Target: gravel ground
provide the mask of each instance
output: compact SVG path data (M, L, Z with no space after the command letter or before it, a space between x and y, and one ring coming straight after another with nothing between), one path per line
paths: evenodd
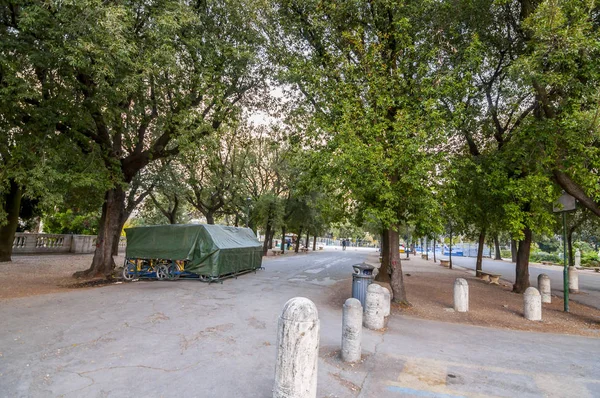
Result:
M94 254L47 254L45 255L14 255L12 261L0 263L0 300L60 292L87 287L84 281L71 278L76 271L86 270L91 264ZM123 265L124 259L122 255L115 257L115 262L118 268ZM289 257L303 254L296 254L292 252L285 253L285 257ZM268 259L275 258L269 255Z
M74 272L87 269L92 262L93 254L74 255L70 254L57 254L55 255L25 255L13 256L12 261L0 263L0 299L5 299L60 292L75 288L78 281L72 278ZM122 265L124 258L120 256L115 258L116 265Z
M500 280L500 286L491 285L474 276L474 272L461 269L450 270L435 263L412 256L410 261L403 261L402 264L408 300L413 305L408 309L393 304L393 311L404 315L433 320L490 327L540 332L579 335L593 337L600 337L600 310L570 301L570 313L563 312L563 298L552 296L552 304L543 304L542 322L527 321L523 316L523 295L511 292L512 284L506 281ZM458 313L453 311L453 286L455 279L460 277L467 280L469 285L469 313ZM369 258L370 263L378 263L378 256L374 255Z

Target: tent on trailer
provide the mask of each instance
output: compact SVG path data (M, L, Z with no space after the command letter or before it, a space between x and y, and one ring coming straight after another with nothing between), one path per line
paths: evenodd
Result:
M185 225L162 225L137 227L125 229L127 239L126 258L131 259L147 259L178 260L185 261L185 271L197 275L214 279L229 275L234 275L241 272L261 268L262 256L262 245L258 240L251 229L217 225L195 224Z

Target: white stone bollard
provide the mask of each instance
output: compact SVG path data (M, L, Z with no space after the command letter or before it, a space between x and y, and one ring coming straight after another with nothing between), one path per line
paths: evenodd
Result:
M533 287L528 287L524 293L524 317L529 320L534 321L542 321L542 311L541 296L537 289Z
M578 272L576 268L574 267L568 267L569 287L569 293L575 293L573 294L579 293Z
M390 315L391 309L391 296L390 292L386 287L382 287L383 292L384 296L383 303L383 313L384 317L386 317Z
M575 253L574 264L575 267L580 267L581 265L581 253L579 249L577 249Z
M548 275L544 274L540 274L538 277L538 288L541 295L541 302L544 303L551 303L551 281Z
M366 328L374 330L383 329L385 321L383 309L384 296L383 289L380 285L373 283L367 287L367 293L365 303L365 309L363 323Z
M454 285L454 310L458 312L468 312L469 306L469 299L468 284L466 280L462 278L456 278Z
M361 358L362 320L363 322L363 309L359 300L354 298L348 298L343 306L342 331L341 357L344 362L358 362Z
M273 392L273 398L315 398L317 387L317 371L319 344L319 331L320 327L317 308L311 300L301 297L296 297L287 301L284 307L278 323L277 352L277 361L275 371L275 380Z

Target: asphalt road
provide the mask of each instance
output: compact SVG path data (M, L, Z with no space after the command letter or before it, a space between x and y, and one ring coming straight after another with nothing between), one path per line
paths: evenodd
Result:
M394 312L385 331L362 330L363 362L353 365L341 363L338 356L341 334L341 305L351 292L351 265L362 262L368 251L348 249L270 258L262 262L266 269L217 284L181 280L172 282L145 281L0 301L0 397L197 397L208 398L271 397L274 377L278 317L285 302L292 297L307 297L317 304L320 322L320 346L318 372L318 397L456 397L512 396L525 397L600 397L600 380L597 375L600 346L596 338L511 331L414 319Z
M585 270L578 272L580 294L570 294L570 299L593 307L600 308L600 273ZM552 293L562 297L563 293L563 267L530 264L529 269L531 286L537 287L537 278L539 274L545 273L550 277L552 286ZM515 263L507 261L492 260L483 258L482 270L501 274L503 279L514 283L515 277ZM475 270L476 258L453 256L452 260L455 265L470 269Z

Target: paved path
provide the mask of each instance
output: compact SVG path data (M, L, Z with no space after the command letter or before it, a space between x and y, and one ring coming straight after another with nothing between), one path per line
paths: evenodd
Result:
M600 273L585 270L579 271L579 282L580 294L570 294L570 299L600 309ZM537 278L539 274L544 273L550 277L552 285L552 293L562 297L563 293L563 267L530 264L529 269L531 285L537 287ZM502 278L514 284L515 276L515 263L507 261L503 261L483 259L482 270L502 274ZM466 268L475 270L476 258L452 256L453 264Z
M284 302L295 296L308 297L318 305L321 327L318 397L383 397L516 396L523 397L562 396L587 397L600 396L599 363L600 339L509 331L419 320L393 314L386 332L364 331L363 344L364 362L353 366L341 363L337 357L341 333L341 304L351 291L351 266L367 257L367 251L338 250L272 258L265 261L266 270L210 285L194 281L160 282L140 282L26 298L0 301L0 397L270 397L273 384L277 320Z

